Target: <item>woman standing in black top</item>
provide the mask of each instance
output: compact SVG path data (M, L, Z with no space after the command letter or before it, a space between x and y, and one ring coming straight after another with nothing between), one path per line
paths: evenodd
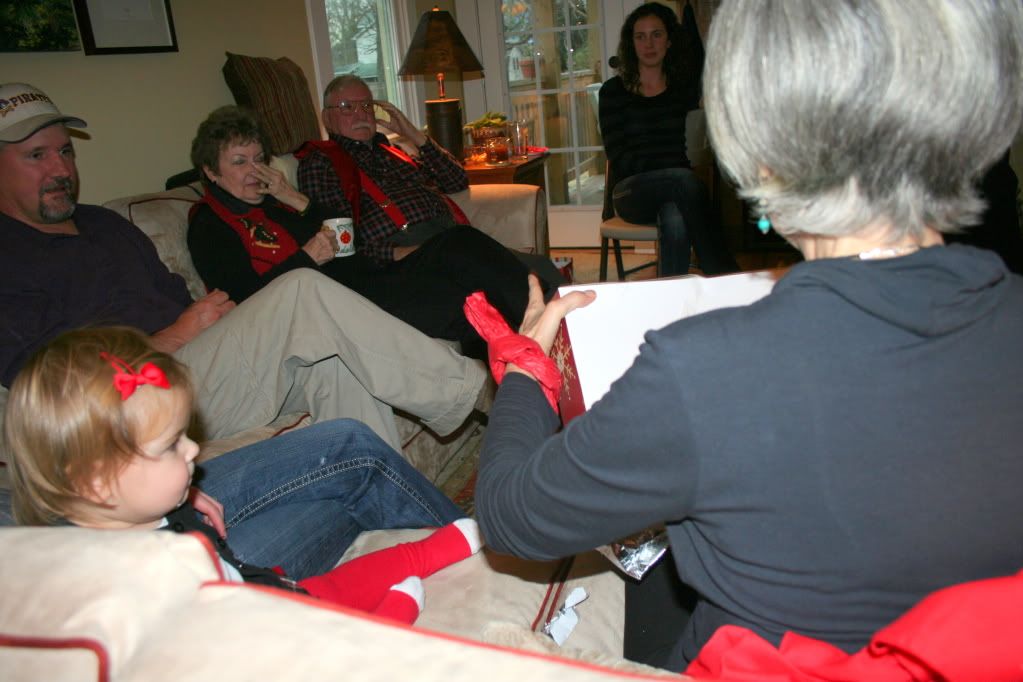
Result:
M706 188L691 170L685 149L686 114L699 105L701 63L687 64L680 23L672 10L657 3L646 3L630 13L623 26L618 49L618 75L603 83L599 95L599 120L605 148L609 160L615 213L631 223L657 223L659 238L658 276L687 274L689 267L690 244L694 249L704 274L722 274L739 269L712 217Z

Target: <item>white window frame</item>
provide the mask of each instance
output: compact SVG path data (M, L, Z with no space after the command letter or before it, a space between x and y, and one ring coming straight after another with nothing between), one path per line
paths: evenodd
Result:
M307 21L312 46L317 96L316 105L319 111L322 107L322 93L326 86L334 77L329 33L327 27L325 4L323 0L305 0ZM395 24L391 43L393 63L400 66L411 41L412 30L418 22L418 16L413 16L414 0L390 0L392 14ZM425 119L425 108L421 103L425 100L424 89L421 83L413 79L397 78L398 101L393 103L405 113L414 124L420 127Z

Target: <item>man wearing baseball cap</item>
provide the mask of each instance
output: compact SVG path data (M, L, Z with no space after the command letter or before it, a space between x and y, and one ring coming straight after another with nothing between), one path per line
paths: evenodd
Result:
M301 269L277 279L238 307L219 289L193 302L182 278L166 269L149 237L118 214L106 208L77 203L78 174L68 126L85 127L82 119L62 114L46 94L29 84L0 84L0 233L5 241L0 253L0 383L8 387L28 356L62 331L84 326L116 324L136 327L151 335L152 344L190 366L197 383L197 405L208 438L218 438L266 424L285 412L310 412L314 421L346 417L362 420L396 449L401 447L391 405L417 416L441 436L451 432L472 412L486 378L485 368L408 326L332 280L312 270Z
M53 158L57 165L38 163L38 149L34 162L0 167L0 210L39 229L55 225L57 230L73 229L73 225L65 224L74 213L78 179L74 163L74 152L64 126L85 127L86 123L80 118L63 115L46 94L30 85L22 83L12 83L0 86L0 146L21 143L30 138L49 147L60 147ZM38 197L30 196L34 187Z

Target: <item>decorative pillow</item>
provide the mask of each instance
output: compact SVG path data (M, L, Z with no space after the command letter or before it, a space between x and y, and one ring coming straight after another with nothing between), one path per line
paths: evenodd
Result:
M162 262L172 271L182 276L193 298L198 299L207 293L206 288L194 267L187 245L188 213L192 206L202 197L203 191L198 182L190 185L163 192L131 196L106 202L104 206L120 214L143 231L152 241Z
M307 140L320 139L321 135L318 118L309 94L308 83L300 67L288 58L273 59L240 55L226 52L227 60L222 70L226 81L238 105L248 108L256 114L269 141L271 148L269 152L275 155L293 152Z
M95 680L116 679L144 642L194 601L201 584L222 579L208 542L193 536L146 531L119 532L66 527L44 528L21 527L0 529L0 554L4 559L0 572L5 594L0 602L0 667L2 679Z

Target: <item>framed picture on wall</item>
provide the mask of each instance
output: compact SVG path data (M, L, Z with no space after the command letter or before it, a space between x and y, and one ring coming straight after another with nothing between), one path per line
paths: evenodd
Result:
M85 55L167 52L177 52L178 48L170 9L169 0L73 0Z

